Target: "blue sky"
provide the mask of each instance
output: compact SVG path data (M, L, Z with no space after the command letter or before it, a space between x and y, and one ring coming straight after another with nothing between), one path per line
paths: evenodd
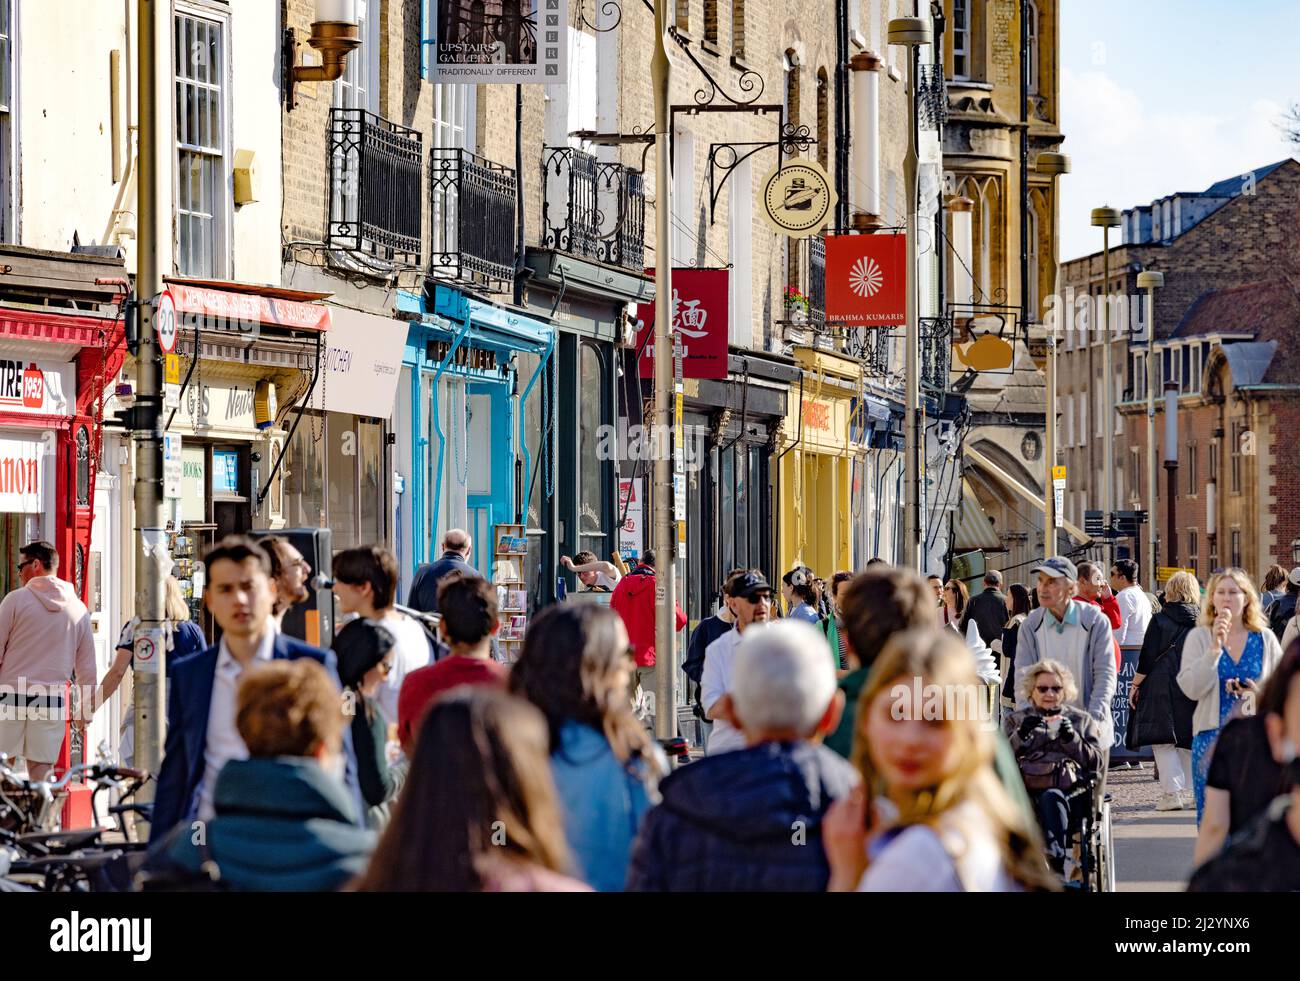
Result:
M1300 64L1294 57L1294 41L1300 33L1300 0L1061 0L1061 128L1066 138L1061 150L1071 156L1072 173L1061 178L1061 251L1065 260L1101 249L1101 231L1088 225L1090 209L1106 205L1124 209L1170 192L1202 190L1213 182L1286 158L1300 151L1284 142L1276 124L1288 105L1300 101Z

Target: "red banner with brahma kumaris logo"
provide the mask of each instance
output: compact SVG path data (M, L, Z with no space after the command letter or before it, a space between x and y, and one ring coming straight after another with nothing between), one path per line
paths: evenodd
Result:
M673 297L671 329L681 337L683 352L683 378L725 379L728 374L729 304L729 269L713 269L673 268L671 278ZM639 326L636 337L637 348L642 351L640 359L640 378L652 378L654 373L653 346L653 330L656 306L652 302L638 307ZM648 270L647 275L653 276L653 270Z
M825 243L825 273L826 319L828 323L850 326L877 326L900 325L906 323L906 236L901 234L827 236Z

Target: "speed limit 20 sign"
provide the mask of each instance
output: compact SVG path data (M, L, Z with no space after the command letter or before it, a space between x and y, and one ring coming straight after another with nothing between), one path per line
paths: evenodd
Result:
M159 296L154 313L154 324L157 334L160 347L165 354L173 354L176 348L178 330L176 308L173 298L169 291L163 291Z

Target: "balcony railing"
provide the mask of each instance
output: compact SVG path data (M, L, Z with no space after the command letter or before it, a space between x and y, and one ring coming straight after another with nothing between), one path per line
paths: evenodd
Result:
M515 171L459 148L433 148L430 153L430 176L431 254L429 277L438 280L462 282L486 281L504 282L513 280L515 269L517 175Z
M921 379L922 387L940 393L949 391L952 353L953 321L948 317L921 318Z
M365 254L388 262L419 263L421 247L421 201L422 134L361 110L334 108L330 113L329 146L330 172L330 196L327 244L330 248Z
M867 377L883 379L889 375L890 327L854 327L846 330L844 337L844 353L848 356L856 359L862 364Z
M917 82L917 109L920 127L925 130L936 130L946 122L948 114L948 99L942 65L929 64L920 66Z
M592 155L571 147L545 147L541 161L543 196L541 246L640 273L644 268L645 200L642 174L619 163L602 161Z
M826 293L825 274L826 264L824 239L818 236L808 238L808 275L809 319L815 329L824 328L826 323Z

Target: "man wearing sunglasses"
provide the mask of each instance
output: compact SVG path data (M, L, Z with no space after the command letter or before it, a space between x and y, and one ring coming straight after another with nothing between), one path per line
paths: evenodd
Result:
M752 628L759 629L768 625L772 616L772 589L759 570L749 570L730 581L729 592L731 607L736 619L734 627L712 642L706 650L701 683L701 703L713 725L707 744L707 753L711 756L746 748L745 733L734 723L730 695L736 650L744 633Z
M63 741L68 706L67 679L74 676L81 694L79 715L72 723L80 729L90 717L97 683L97 668L90 616L71 584L56 577L60 557L52 544L38 540L22 547L16 567L23 585L0 600L0 753L27 760L30 778L42 781L58 758Z

